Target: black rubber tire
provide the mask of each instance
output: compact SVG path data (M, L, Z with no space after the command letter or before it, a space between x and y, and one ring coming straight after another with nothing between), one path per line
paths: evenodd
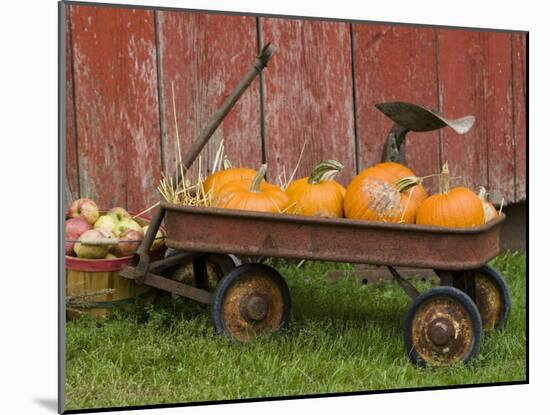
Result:
M508 320L511 309L511 299L509 291L506 283L503 278L500 274L496 269L489 265L485 265L477 269L473 270L474 274L479 273L484 275L490 279L495 285L499 292L503 306L500 316L498 320L495 324L493 328L496 330L503 330L505 327Z
M224 335L236 341L226 330L224 320L224 303L227 292L238 280L251 274L254 275L263 274L273 280L278 288L283 304L283 314L277 330L287 329L290 316L291 302L290 292L285 280L278 271L266 265L257 263L246 263L235 268L226 275L222 279L214 291L211 309L211 316L212 322L217 334Z
M445 286L439 286L431 289L421 294L414 299L408 310L403 329L405 349L408 356L411 362L421 367L427 366L427 362L418 354L413 344L412 335L412 326L415 315L420 306L425 302L436 297L449 297L455 300L461 304L467 312L472 323L474 333L473 342L471 349L466 356L462 359L463 363L467 363L478 354L480 348L482 337L482 323L480 315L476 305L468 295L457 288Z

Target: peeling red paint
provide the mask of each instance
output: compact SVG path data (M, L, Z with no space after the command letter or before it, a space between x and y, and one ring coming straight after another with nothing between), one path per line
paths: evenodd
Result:
M394 100L409 101L437 109L450 118L473 114L478 119L472 131L461 137L448 129L442 130L440 144L438 132L409 134L407 149L409 164L419 176L438 172L440 160L449 160L456 184L487 187L494 202L526 199L526 35L381 25L259 18L263 41L275 43L279 48L264 74L265 144L261 140L261 125L259 80L255 80L230 113L203 152L203 167L211 163L221 138L225 140L225 151L236 165L255 167L261 163L263 143L272 181L285 169L288 178L297 161L304 141L309 141L296 177L305 176L317 161L333 157L345 165L341 180L346 184L355 173L356 157L361 169L379 161L391 122L374 108L374 103ZM66 73L67 77L67 177L71 192L95 199L103 207L121 205L137 212L157 201L162 156L167 173L173 172L176 149L171 87L174 81L178 122L183 154L249 66L258 49L256 18L202 13L166 12L70 5L69 14L72 45L67 43ZM436 180L425 182L430 191L437 190Z
M158 200L156 189L160 175L160 132L158 112L155 35L152 23L153 15L152 11L81 6L70 6L73 34L73 54L75 73L76 109L78 134L81 196L93 198L101 207L122 206L138 212ZM129 21L132 27L127 27Z
M172 81L174 86L177 116L182 155L185 156L186 150L198 136L211 117L251 65L257 53L256 30L255 18L249 17L198 14L157 11L159 40L163 136L163 148L167 173L173 174L177 150L172 95ZM224 139L225 153L235 165L243 165L253 168L258 168L262 160L260 126L260 107L259 84L257 79L243 95L214 134L201 154L204 175L207 167L211 167L221 139Z
M288 180L297 163L302 146L307 141L306 148L295 178L308 176L316 163L324 159L336 159L345 166L338 179L346 185L355 174L355 150L351 48L349 24L307 20L269 19L260 18L264 42L274 43L279 49L265 72L266 149L270 176L272 180L281 174L284 166Z

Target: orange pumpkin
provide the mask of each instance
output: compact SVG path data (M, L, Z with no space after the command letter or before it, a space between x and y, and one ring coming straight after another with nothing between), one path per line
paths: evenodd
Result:
M289 200L287 213L311 216L340 217L344 217L343 206L343 201L345 193L345 188L333 179L342 169L343 165L337 161L333 160L328 160L317 163L309 177L305 177L294 181L290 183L286 190Z
M406 167L398 163L392 162L383 162L364 170L352 180L347 189L344 201L344 208L345 216L349 218L375 221L415 223L416 212L420 203L429 196L418 180L410 183L403 187L398 187L395 183L402 179L415 177L414 173Z
M203 183L204 192L214 197L218 190L228 183L238 180L248 180L249 184L255 176L257 172L255 170L247 168L233 168L228 159L223 160L224 169L216 172L206 178Z
M484 214L485 222L489 222L490 221L498 216L498 213L492 203L487 200L487 192L486 190L482 185L478 194L479 199L481 200L484 211Z
M242 180L233 181L220 188L213 200L213 206L223 208L264 212L279 213L283 211L288 203L288 197L278 186L268 183L263 180L267 170L267 165L264 163L251 181L246 179Z
M463 228L479 226L485 222L484 210L481 201L475 193L464 187L456 187L450 190L449 183L449 174L448 163L444 164L440 177L440 193L430 196L422 203L418 209L416 219L417 224L438 226L456 228Z

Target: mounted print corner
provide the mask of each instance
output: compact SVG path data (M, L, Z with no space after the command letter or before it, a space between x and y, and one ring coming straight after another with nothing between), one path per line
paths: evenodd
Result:
M60 280L61 361L60 412L172 406L372 392L447 388L455 385L527 384L526 314L527 150L527 32L379 23L145 7L60 2L62 143L64 196Z

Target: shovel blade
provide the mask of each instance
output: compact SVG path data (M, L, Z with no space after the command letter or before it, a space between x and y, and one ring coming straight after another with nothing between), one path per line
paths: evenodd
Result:
M458 134L464 134L470 130L475 121L475 117L470 115L457 119L447 119L422 106L414 104L402 102L388 102L375 104L375 107L393 121L407 130L419 132L431 131L439 129L447 126L451 128Z

